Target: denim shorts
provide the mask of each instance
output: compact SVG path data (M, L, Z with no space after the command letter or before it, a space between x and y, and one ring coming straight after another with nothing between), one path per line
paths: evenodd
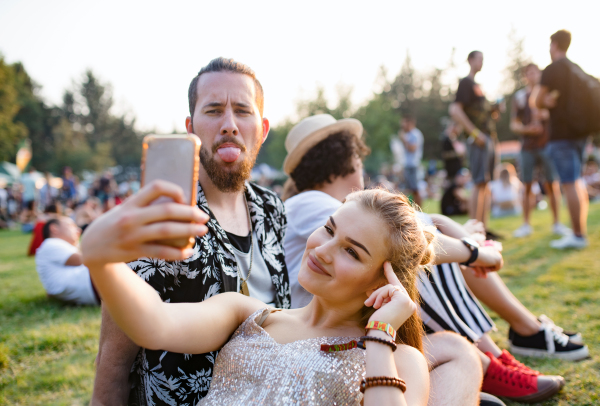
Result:
M581 176L583 156L587 140L583 139L581 140L562 140L550 141L546 148L548 154L558 173L561 183L572 183L579 179Z
M411 191L416 192L419 190L418 183L418 168L416 167L405 167L404 175L407 189Z
M520 175L522 183L532 183L533 179L533 172L536 165L540 165L545 182L553 182L557 177L556 170L545 148L537 148L535 149L521 151L520 162Z
M486 137L486 144L482 147L472 143L468 146L469 168L471 172L473 183L480 184L493 180L494 169L496 165L496 153L495 142L490 137Z

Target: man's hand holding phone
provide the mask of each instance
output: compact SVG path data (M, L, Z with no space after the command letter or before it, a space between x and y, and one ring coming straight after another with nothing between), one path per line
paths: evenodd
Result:
M183 188L168 181L155 180L141 188L139 192L98 218L86 229L81 242L81 247L84 264L89 267L100 267L112 263L127 262L143 257L162 258L168 260L183 260L191 255L191 248L178 248L162 244L156 241L203 236L208 231L206 224L210 217L197 207L185 202ZM174 201L156 204L150 204L160 197L168 197Z

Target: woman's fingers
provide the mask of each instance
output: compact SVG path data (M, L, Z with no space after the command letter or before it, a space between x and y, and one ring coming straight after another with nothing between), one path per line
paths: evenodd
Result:
M162 196L171 198L177 203L183 203L184 194L183 193L183 189L179 186L173 183L161 180L155 180L142 188L127 201L129 203L139 207L143 207L148 205L153 201Z
M146 242L167 239L172 239L183 238L191 236L203 236L208 230L207 226L201 224L165 221L163 222L155 223L144 226L138 229L136 235L132 236L134 239L143 243Z
M210 218L206 213L197 207L176 203L162 203L141 208L137 210L135 221L136 223L141 225L163 221L175 221L205 224Z
M385 276L388 281L391 285L401 285L401 283L394 272L391 264L389 261L385 261L383 265L384 273Z

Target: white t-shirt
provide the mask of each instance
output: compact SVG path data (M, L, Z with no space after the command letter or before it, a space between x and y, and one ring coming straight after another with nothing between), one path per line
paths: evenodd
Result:
M514 202L516 207L520 205L520 185L516 182L510 182L506 185L499 179L490 182L490 186L492 197L492 202L496 204L508 202Z
M252 257L252 268L250 276L247 280L248 289L251 297L259 299L270 306L275 307L275 287L271 280L271 276L261 253L256 232L253 232L253 243L254 249ZM232 246L233 251L242 276L246 279L248 274L251 252L245 253ZM240 291L241 285L241 281L238 276L238 285L237 290Z
M41 281L47 293L52 296L64 301L73 302L77 304L99 304L95 297L88 269L84 265L76 266L69 266L65 265L66 261L74 254L79 252L77 248L64 240L57 238L47 238L37 250L35 255L36 267L38 273Z
M306 291L298 282L298 274L308 238L316 229L325 225L329 217L342 205L340 201L323 192L317 191L306 191L286 200L285 206L288 223L284 244L286 262L290 283L292 300L291 307L296 308L307 306L313 295Z
M411 145L416 145L416 150L412 152L408 151L408 149L405 150L405 167L419 167L422 159L423 151L424 138L422 132L418 128L414 128L406 134L407 143Z

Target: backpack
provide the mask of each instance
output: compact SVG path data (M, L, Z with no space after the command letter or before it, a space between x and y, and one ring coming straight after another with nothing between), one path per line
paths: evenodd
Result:
M570 127L577 137L585 137L589 135L600 131L600 81L594 77L586 73L575 63L569 61L569 93L567 97L567 115Z

